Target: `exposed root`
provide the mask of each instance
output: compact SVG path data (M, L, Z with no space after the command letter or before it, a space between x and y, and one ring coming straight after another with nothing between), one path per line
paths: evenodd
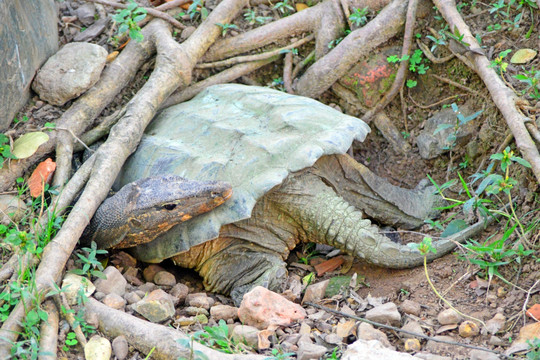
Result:
M284 61L283 74L283 79L285 90L290 94L294 94L294 91L292 87L292 72L293 58L293 54L290 52L288 52L285 57Z
M244 354L226 354L206 347L196 342L191 343L191 348L182 346L178 341L190 339L182 332L169 327L148 322L130 315L124 312L111 308L91 298L84 306L87 312L97 314L99 319L99 330L109 337L113 338L120 335L124 335L130 344L142 353L147 354L154 348L152 355L153 359L164 360L184 358L189 359L193 358L193 352L200 352L210 359L239 360L260 360L268 358L262 355Z
M516 104L517 98L513 91L508 88L490 65L489 61L484 55L474 54L469 52L465 55L474 65L472 68L480 77L488 89L494 102L501 112L514 136L518 148L521 152L526 160L531 164L532 170L537 180L540 181L540 154L537 148L525 126L525 118L519 111ZM463 40L469 44L475 49L480 47L475 38L470 32L469 28L465 23L456 8L454 1L447 1L433 0L433 1L449 25L451 29L456 29L464 36Z
M49 300L44 302L43 307L44 310L47 314L47 321L42 321L40 329L40 339L39 346L41 354L38 360L53 360L57 359L57 343L58 339L59 317L58 311L55 305L52 301Z

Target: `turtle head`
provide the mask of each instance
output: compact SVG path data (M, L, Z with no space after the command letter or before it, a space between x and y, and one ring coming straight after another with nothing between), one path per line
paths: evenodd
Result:
M190 180L174 175L164 175L140 179L126 185L113 196L107 199L98 209L87 230L92 232L89 239L96 241L99 247L106 248L126 248L149 242L167 231L174 226L213 209L222 204L232 196L232 188L230 184L220 181L208 181Z

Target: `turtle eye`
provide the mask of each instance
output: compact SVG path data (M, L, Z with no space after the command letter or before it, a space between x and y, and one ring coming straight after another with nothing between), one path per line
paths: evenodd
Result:
M164 209L170 211L176 208L176 204L167 204L163 206Z
M211 192L211 197L214 198L219 196L220 194L217 192Z
M143 225L142 224L139 220L135 219L130 219L129 221L132 228L139 228Z

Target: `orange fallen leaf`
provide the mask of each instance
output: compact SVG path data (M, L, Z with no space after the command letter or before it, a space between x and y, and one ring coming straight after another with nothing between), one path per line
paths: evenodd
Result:
M540 321L540 304L536 304L527 310L526 314L530 317L537 321Z
M53 159L49 158L39 164L33 172L28 181L28 185L30 190L31 197L37 197L41 195L45 183L50 183L53 174L56 168L56 163L51 160Z
M115 60L118 55L119 55L119 51L114 51L109 54L108 55L106 59L106 62L109 63Z
M180 5L180 7L184 10L188 10L192 3L193 2L188 2L188 3Z
M344 260L342 256L338 256L333 258L332 258L314 266L316 271L317 271L317 276L322 276L324 273L332 271L336 269L344 263Z
M298 3L297 2L296 7L297 12L304 10L309 8L309 6L303 3Z

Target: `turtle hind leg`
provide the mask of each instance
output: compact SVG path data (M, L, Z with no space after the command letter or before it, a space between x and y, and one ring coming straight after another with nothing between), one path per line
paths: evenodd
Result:
M286 265L282 258L279 254L247 241L236 239L227 239L219 238L219 239L208 242L199 247L192 248L188 253L177 255L173 259L179 266L194 267L204 279L205 288L209 291L217 292L230 295L237 307L242 300L243 295L256 286L262 286L274 291L281 291L287 279ZM217 242L225 246L219 250L215 248ZM207 255L193 254L193 250L201 251ZM188 256L197 260L189 265ZM212 251L205 251L204 245Z

